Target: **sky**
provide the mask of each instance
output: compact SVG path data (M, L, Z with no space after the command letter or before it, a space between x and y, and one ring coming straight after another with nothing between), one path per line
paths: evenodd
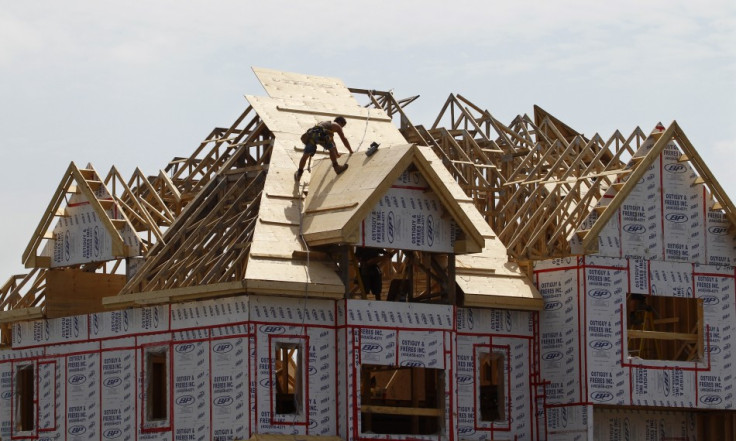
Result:
M127 178L137 167L147 174L155 174L175 156L189 156L214 127L229 126L247 106L244 95L266 95L250 69L256 67L341 78L348 87L393 91L396 97L421 96L405 110L414 124L431 125L451 92L461 94L505 123L539 105L581 133L609 138L617 129L627 136L638 126L647 133L660 121L667 125L676 120L732 200L736 200L736 93L736 2L730 0L581 1L577 0L493 2L489 1L383 0L343 2L316 0L306 2L277 0L161 1L0 0L0 150L2 154L0 189L0 284L14 274L25 273L20 259L70 162L93 165L104 176L113 165Z

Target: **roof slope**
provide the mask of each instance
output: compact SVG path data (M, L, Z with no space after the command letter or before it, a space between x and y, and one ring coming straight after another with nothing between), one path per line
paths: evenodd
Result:
M371 183L349 178L360 175L361 167L376 162L359 153L339 159L352 165L340 179L350 180L350 189L355 190L362 181L367 187L354 195L362 198L354 210L340 212L338 225L327 235L343 243L366 204L380 196L380 190L410 164L414 164L432 183L432 189L438 193L468 236L467 251L479 251L482 246L486 260L458 260L458 283L467 295L495 295L482 288L479 277L493 276L495 280L508 280L501 296L522 299L513 303L514 307L540 308L542 299L515 266L506 264L506 254L471 202L452 181L430 150L407 146L405 138L382 109L361 106L349 90L337 79L296 74L257 68L253 70L270 95L266 97L246 96L248 101L269 139L268 153L256 158L234 152L229 162L218 169L216 177L202 189L148 255L145 263L118 297L104 300L110 306L169 301L237 292L340 298L344 296L345 286L332 261L317 253L311 253L300 234L303 228L308 241L311 234L325 233L311 231L311 209L321 211L339 196L337 186L325 189L331 175L322 171L321 161L316 160L311 173L305 173L304 188L294 181L293 175L303 151L300 135L315 123L341 115L349 121L344 130L354 150L359 151L373 141L380 143L382 153L373 158L388 157L387 152L401 152ZM476 267L481 263L501 266L498 270ZM240 143L247 146L256 140L246 137ZM338 150L346 154L344 147L338 143ZM315 157L325 157L321 150Z
M303 218L303 234L309 245L316 245L332 243L358 243L357 235L359 224L369 213L401 174L411 166L416 167L427 183L432 192L438 196L442 205L464 233L465 238L456 242L455 253L479 252L484 244L482 236L460 205L461 201L470 202L453 181L442 182L437 173L417 147L410 145L399 145L379 149L376 154L369 157L361 152L350 156L345 162L351 166L341 175L335 175L328 161L322 161L315 169L309 185L309 194L305 202Z

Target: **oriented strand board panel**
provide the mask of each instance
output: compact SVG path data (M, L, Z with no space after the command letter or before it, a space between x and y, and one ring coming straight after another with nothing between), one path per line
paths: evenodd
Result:
M311 261L309 266L306 265L306 260L300 261L251 257L246 274L248 292L288 295L301 294L312 296L335 298L343 297L345 289L333 266L328 263L316 261Z

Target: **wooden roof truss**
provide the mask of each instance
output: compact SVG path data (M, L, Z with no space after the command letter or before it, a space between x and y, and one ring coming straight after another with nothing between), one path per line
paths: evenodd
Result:
M272 141L272 136L250 106L227 128L215 128L188 158L176 158L155 176L147 176L137 168L127 182L116 167L112 167L104 179L90 166L82 170L71 163L49 206L59 208L48 209L44 214L41 224L24 254L24 264L33 268L31 272L11 276L0 291L0 323L42 317L44 312L47 268L43 267L48 259L34 253L52 235L38 232L48 230L55 217L64 215L63 203L71 193L80 192L91 195L98 186L104 185L111 196L111 200L92 199L103 209L115 204L141 239L141 253L145 254L158 243L164 244L164 235L192 199L191 194L199 191L215 177L223 166L229 163L231 172L239 167L248 167L249 172L265 169L268 157L267 151ZM92 262L73 266L85 271L115 274L123 268L122 257L109 262ZM111 219L110 224L117 225L119 221Z
M708 209L722 211L729 220L732 231L736 223L736 209L728 196L714 177L676 121L662 131L658 131L650 135L656 140L652 148L644 154L637 154L630 159L624 170L618 173L616 182L611 186L612 191L611 198L604 204L596 205L595 210L599 214L590 228L579 229L576 233L582 241L582 245L585 252L597 252L598 236L603 228L643 176L648 168L659 156L664 149L670 142L674 142L683 153L679 158L679 162L690 162L697 175L696 180L690 185L704 185L713 199Z
M243 280L253 233L258 216L258 209L265 176L264 172L256 171L224 175L210 182L201 192L201 197L196 198L166 233L166 240L152 249L140 271L128 283L121 293L152 291Z
M45 287L45 275L46 271L44 269L34 268L29 274L11 276L5 284L0 289L0 311L7 311L15 309L37 307L42 306L43 294Z
M196 192L196 196L176 218L164 234L162 239L147 253L145 263L123 288L122 294L183 288L198 285L213 284L243 280L247 264L247 259L258 214L259 204L273 144L273 136L250 106L232 127L241 124L247 115L253 116L243 128L219 131L227 140L215 141L207 156L197 157L209 142L203 142L190 160L172 162L168 170L172 175L171 180L182 193Z
M97 191L106 186L95 169L90 165L83 169L77 167L73 161L67 169L48 206L23 255L23 263L28 268L46 268L51 266L51 257L42 255L41 249L47 242L57 240L52 231L56 219L70 216L66 210L71 194L82 194L94 211L111 237L111 247L113 256L120 258L128 257L134 250L129 250L121 234L122 229L131 224L123 212L119 208L114 198L109 197L109 190ZM98 197L99 194L105 194L105 197ZM117 213L111 216L110 212Z
M533 117L518 115L507 125L460 95L450 95L431 128L412 125L403 108L418 97L397 100L392 93L363 89L349 89L353 94L366 95L367 107L382 108L390 118L399 116L401 132L409 142L432 148L458 184L471 199L513 257L523 261L570 255L569 239L577 235L587 251L594 251L597 235L665 144L672 139L684 150L683 161L690 161L715 198L711 209L724 210L732 223L736 224L734 207L675 122L663 133L647 156L635 154L648 137L637 127L627 138L617 131L607 141L598 135L587 138L536 106ZM22 259L26 266L34 268L28 275L12 276L0 291L0 323L43 315L47 259L37 253L55 216L64 216L64 210L57 210L70 192L83 192L102 214L112 203L118 207L124 219L104 218L114 232L125 222L139 235L146 259L120 293L124 294L189 290L198 297L211 286L241 283L244 278L275 136L250 105L228 128L214 128L189 157L176 157L155 176L147 176L137 169L127 181L114 166L104 180L90 167L82 170L71 164ZM419 253L400 253L385 262L387 273L413 272L420 284L415 296L432 298L447 291L448 281L437 268L443 264ZM84 271L117 271L125 254L124 244L114 243L120 258L109 265L103 262L80 265ZM104 185L113 198L104 201L94 197L94 188ZM594 210L599 218L583 231L580 227ZM353 286L349 288L364 295L365 287ZM614 197L602 199L606 192Z
M105 182L141 237L147 249L157 242L163 240L163 233L181 213L185 207L193 198L220 170L237 151L242 164L261 166L256 158L261 158L272 137L250 105L229 128L214 128L189 157L178 157L171 160L165 169L153 176L146 176L137 168L128 182L124 181L118 171L113 167L107 177Z
M617 131L608 141L596 135L589 139L573 130L539 108L535 108L535 121L526 115L516 116L509 125L503 124L491 114L459 95L450 95L431 129L425 132L433 141L430 145L436 150L453 176L476 205L507 248L510 255L521 261L568 255L571 251L568 240L609 188L616 188L638 163L634 156L646 137L639 127L627 138Z
M191 201L207 183L217 175L233 156L237 153L242 165L259 163L258 158L263 157L264 151L268 149L272 136L252 107L248 106L229 128L215 128L195 150L188 158L175 158L169 163L164 171L173 185L177 189L179 196L178 200L172 198L172 202Z
M403 109L420 97L417 95L397 100L391 91L380 91L356 88L349 88L349 91L355 95L365 95L370 102L364 106L369 107L379 108L385 111L386 115L391 119L397 113L400 117L401 127L403 128L405 124L411 124Z

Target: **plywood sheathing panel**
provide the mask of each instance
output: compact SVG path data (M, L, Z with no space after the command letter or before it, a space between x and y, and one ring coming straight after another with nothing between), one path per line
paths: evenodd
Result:
M367 149L370 142L376 142L382 145L405 144L406 141L387 116L382 109L372 109L368 110L355 104L349 106L339 105L330 102L318 103L311 101L298 101L291 99L251 96L245 97L277 139L293 149L295 157L301 157L303 145L299 138L305 131L322 121L332 120L338 115L345 116L347 123L343 130L354 151ZM349 153L343 145L339 137L335 137L335 143L340 153ZM303 111L295 112L287 109L299 108ZM323 147L318 147L318 152L324 152ZM324 114L327 108L329 115Z
M541 295L531 282L523 273L516 263L509 262L506 253L506 249L497 238L486 238L483 252L475 254L460 255L456 256L456 282L465 295L464 306L469 307L487 307L532 310L541 310L545 304Z
M245 275L245 281L248 291L266 294L299 295L303 293L307 295L332 298L344 296L344 285L331 263L312 259L292 260L293 253L307 251L300 237L300 212L302 201L302 196L298 183L294 182L293 174L296 169L290 144L281 142L282 136L275 140L271 158L272 164L266 177L259 213L259 220L255 227L249 260Z
M410 164L409 149L403 137L393 124L384 120L382 111L375 109L367 110L360 108L339 80L278 72L264 69L253 69L272 98L247 96L248 101L274 134L276 141L261 208L265 220L257 225L251 257L247 272L248 279L264 275L293 283L310 280L309 290L315 289L318 275L328 281L324 286L337 286L337 274L332 270L308 275L302 263L285 261L290 248L306 252L306 248L294 235L297 230L293 209L301 202L301 188L294 189L292 175L302 154L301 134L317 122L328 119L334 114L345 114L349 124L343 129L354 150L365 150L372 141L382 144L377 154L370 158L360 154L343 156L337 161L351 165L343 175L336 176L320 147L312 162L312 173L305 172L301 181L309 184L309 197L303 201L305 214L314 209L330 214L323 223L313 225L307 214L301 226L307 235L312 227L344 240L352 232L339 227L357 214L359 205L373 207L363 202L377 189L390 186L394 181L385 172L369 173L370 165L393 166L399 174ZM528 309L540 308L539 295L514 265L508 264L505 249L475 207L472 200L465 195L434 153L427 149L414 149L415 160L434 183L443 183L442 197L454 203L464 219L460 224L475 231L475 240L482 245L486 240L486 246L478 259L459 259L460 271L466 273L457 279L470 301L483 304ZM335 140L339 152L347 152L340 141ZM482 297L492 292L500 294L501 298ZM329 208L343 206L338 215ZM489 277L496 289L488 290ZM325 268L323 262L314 268ZM389 164L380 164L387 159Z
M326 102L335 102L347 105L358 104L348 89L340 79L334 78L279 71L265 68L254 67L253 71L270 97L296 99L306 101L313 101L321 105Z
M120 291L125 284L126 279L124 275L96 273L87 272L75 269L54 269L47 272L46 293L46 318L53 318L98 312L103 310L102 301L103 297L115 295Z
M246 288L250 293L327 298L343 298L345 291L344 285L333 267L323 262L311 261L308 266L306 259L294 260L264 258L256 256L251 256L246 277Z
M379 149L377 153L369 157L361 152L351 156L347 163L351 166L343 173L337 176L329 165L322 163L315 170L309 186L309 195L305 202L303 228L305 239L311 244L318 245L332 243L355 243L358 239L356 235L360 222L364 219L402 173L413 164L425 179L433 192L465 235L464 249L456 249L456 252L479 252L483 246L482 235L458 203L457 197L467 200L460 190L451 188L457 185L451 180L442 182L435 169L425 156L429 151L423 153L416 147L409 145L401 145ZM477 226L485 229L483 222L478 222Z
M295 252L306 253L308 249L299 237L302 190L293 177L303 152L303 144L299 138L305 131L319 122L343 115L349 121L343 131L355 151L359 148L362 139L366 145L374 141L383 145L406 142L382 110L361 108L341 82L295 74L282 75L277 71L255 70L271 97L245 97L274 135L275 141L255 232L245 279L249 289L264 293L297 295L304 291L311 295L332 297L344 294L344 284L336 272L333 264L315 259L291 260ZM336 146L343 155L338 161L343 163L355 160L336 137ZM320 146L312 161L312 172L327 156ZM306 183L314 177L306 170L300 182ZM264 71L275 76L270 81ZM335 85L339 85L345 89L338 92Z
M371 142L382 144L374 158L386 157L395 145L404 145L407 166L411 163L436 186L432 188L445 205L451 205L460 226L470 237L466 251L479 251L486 239L493 237L493 233L476 211L471 200L466 198L431 150L407 146L404 138L382 109L362 108L339 80L259 69L254 70L270 95L266 97L247 96L253 118L245 127L263 127L247 139L269 140L270 153L259 160L260 171L265 173L252 226L243 231L242 251L234 262L227 262L229 268L243 269L240 281L232 278L207 278L212 281L206 284L201 274L186 273L191 267L198 272L208 272L211 258L218 268L225 263L203 245L198 245L193 237L211 237L205 231L224 222L215 211L207 212L220 198L213 191L237 192L238 184L223 184L246 171L232 159L220 167L211 177L220 180L218 185L204 185L185 211L176 218L160 243L155 246L143 271L148 271L147 275L136 276L124 290L130 294L106 299L107 306L120 307L129 303L140 304L149 301L157 303L240 292L280 295L343 298L345 288L333 262L324 259L324 253L312 253L300 236L303 225L304 193L308 187L311 195L322 193L315 190L320 168L324 168L327 176L336 177L321 146L313 159L312 173L305 172L300 182L295 182L293 176L303 151L300 135L316 123L342 115L349 121L344 132L354 150L365 151ZM476 283L489 274L497 279L518 279L519 271L475 267L481 261L468 261L461 266L465 271L463 285L470 296L474 295ZM358 163L368 158L361 152L350 156L338 137L336 144L343 156L337 161L351 165L344 177L359 170ZM522 306L534 293L534 289L508 282L502 289L522 289L518 302L506 302L517 308L534 308L533 303ZM499 251L494 245L487 252L494 257L493 264L505 265L503 248ZM399 174L406 169L390 163ZM228 150L236 160L240 150ZM242 226L232 224L230 228L239 232ZM181 253L180 248L198 251ZM139 288L151 291L136 293ZM350 179L358 184L362 179Z
M309 186L309 193L305 201L304 208L303 232L306 240L310 243L318 244L333 243L347 243L353 241L351 236L356 234L359 222L369 213L377 202L412 161L411 145L405 145L382 148L370 158L361 152L350 157L347 162L349 168L340 175L336 175L329 162L321 162L313 171Z
M585 137L581 134L562 122L558 119L536 104L533 108L534 121L537 127L543 126L545 119L548 119L557 130L553 132L550 130L545 130L544 133L548 138L553 139L557 137L560 137L570 143L577 136Z

